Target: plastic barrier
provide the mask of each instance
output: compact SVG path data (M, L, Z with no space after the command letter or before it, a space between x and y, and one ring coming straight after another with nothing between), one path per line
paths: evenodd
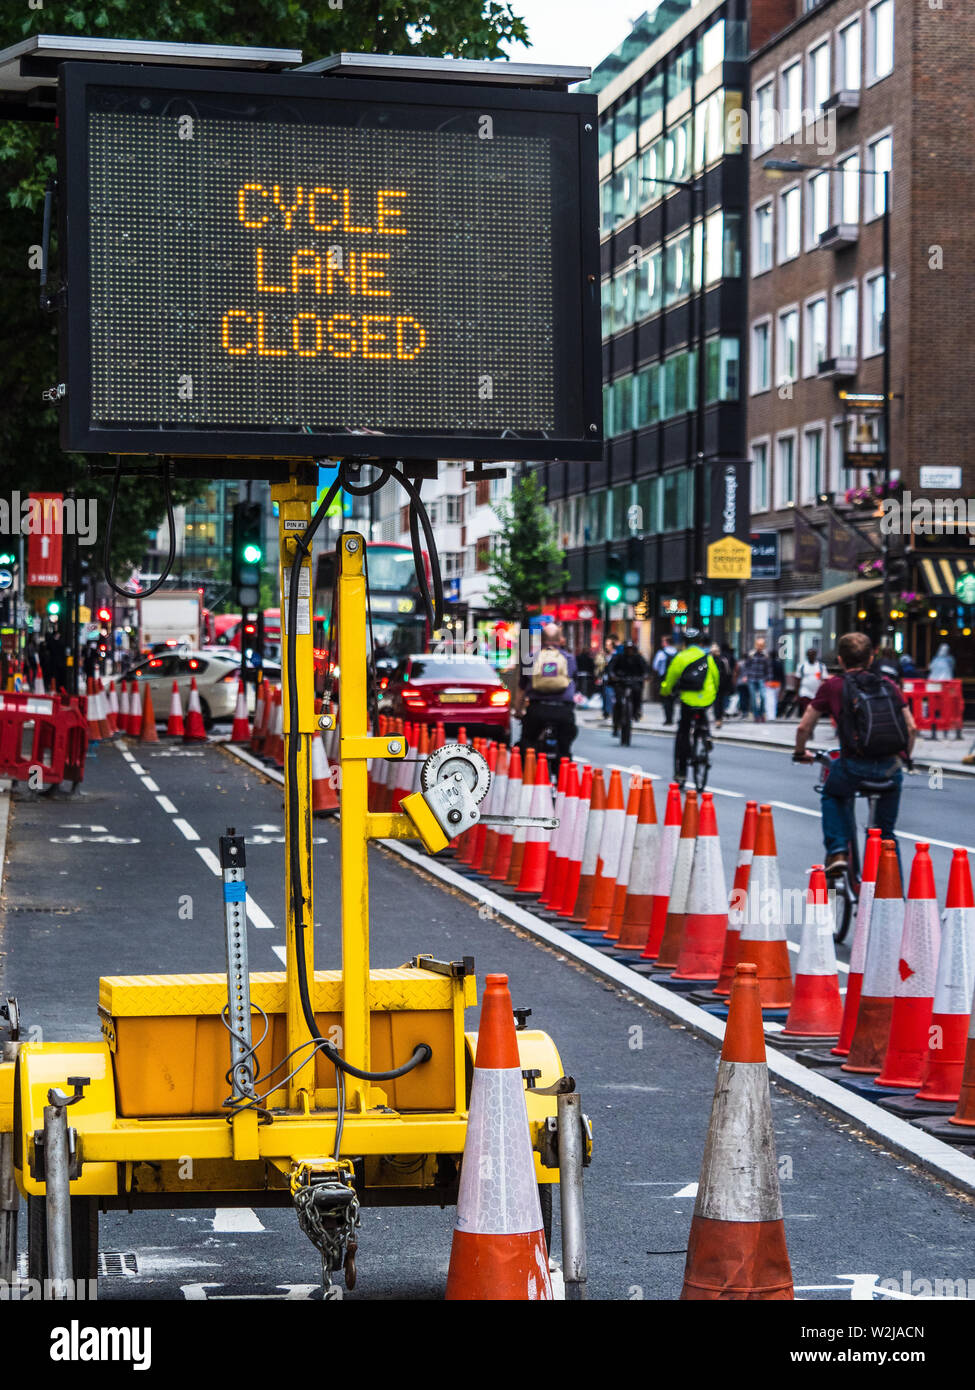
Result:
M44 785L56 785L65 779L76 784L83 779L88 740L86 702L83 697L76 697L19 693L2 693L0 697L0 776L27 782L39 769Z
M964 699L961 679L934 681L913 678L904 680L903 688L919 731L930 732L932 738L936 738L939 730L947 733L952 731L959 740L962 736Z

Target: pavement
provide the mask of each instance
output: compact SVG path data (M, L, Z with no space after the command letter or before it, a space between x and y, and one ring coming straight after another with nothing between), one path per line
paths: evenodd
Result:
M211 743L198 748L100 745L90 761L82 793L73 798L42 798L20 789L12 796L0 932L3 991L19 994L26 1027L47 1038L95 1038L98 975L224 969L220 887L209 860L229 823L248 835L249 945L252 969L280 969L284 940L283 812L280 785ZM451 958L474 953L479 971L507 971L515 1003L533 1008L531 1024L550 1031L579 1086L594 1128L595 1156L585 1180L591 1293L596 1300L676 1299L714 1085L716 1040L485 907L463 891L375 845L370 850L373 964L398 965L420 950ZM800 1299L910 1298L915 1281L975 1278L975 1209L970 1198L819 1106L773 1083L773 1109L787 1236ZM100 1299L310 1298L318 1296L318 1258L286 1210L213 1209L102 1215ZM357 1286L349 1300L442 1298L449 1255L453 1211L364 1210ZM338 825L315 822L316 964L337 966ZM727 747L715 765L726 785L729 826L735 797L792 766L775 750ZM809 822L799 811L776 813L783 866L799 880L809 860ZM908 833L938 805L944 812L965 789L952 776L939 794L927 788L906 817ZM669 750L663 740L638 733L626 759L665 767ZM612 762L615 747L606 734L586 729L576 751ZM888 1280L907 1293L882 1289L877 1281ZM723 826L726 858L733 835Z

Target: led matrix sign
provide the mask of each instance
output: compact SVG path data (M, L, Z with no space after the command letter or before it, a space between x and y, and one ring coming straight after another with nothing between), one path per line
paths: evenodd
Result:
M599 452L598 271L593 188L583 191L588 98L385 82L173 72L106 75L105 69L69 64L63 85L68 266L66 447L144 452L464 457L593 457Z

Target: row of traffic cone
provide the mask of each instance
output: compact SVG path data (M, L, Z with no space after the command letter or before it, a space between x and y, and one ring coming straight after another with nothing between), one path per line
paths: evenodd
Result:
M250 752L278 770L283 772L285 755L284 724L281 687L265 682L258 684L253 728L249 726L245 689L242 681L239 685L235 716L230 739L232 744L247 745ZM340 809L337 769L328 754L317 724L317 717L322 711L322 700L315 700L316 723L311 742L312 813L322 817L335 815Z

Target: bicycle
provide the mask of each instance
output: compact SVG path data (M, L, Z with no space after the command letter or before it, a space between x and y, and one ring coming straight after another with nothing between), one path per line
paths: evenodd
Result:
M638 677L620 677L613 681L616 693L613 709L613 734L619 737L621 747L631 746L634 706L637 695L642 689L643 679Z
M862 863L856 829L856 815L853 811L854 833L847 844L847 868L829 879L836 902L834 941L842 944L848 933L854 910L858 906L862 877ZM862 781L854 796L867 800L868 811L866 831L876 826L876 809L879 796L893 789L896 783L891 779ZM840 750L808 747L805 758L796 760L818 763L822 768L817 791L821 797L833 761L840 756Z
M675 740L674 778L683 789L688 769L693 773L693 784L698 793L702 793L706 788L711 765L710 756L713 746L706 706L695 708L689 731L690 749L687 758L687 768L683 774L678 763L677 741Z

